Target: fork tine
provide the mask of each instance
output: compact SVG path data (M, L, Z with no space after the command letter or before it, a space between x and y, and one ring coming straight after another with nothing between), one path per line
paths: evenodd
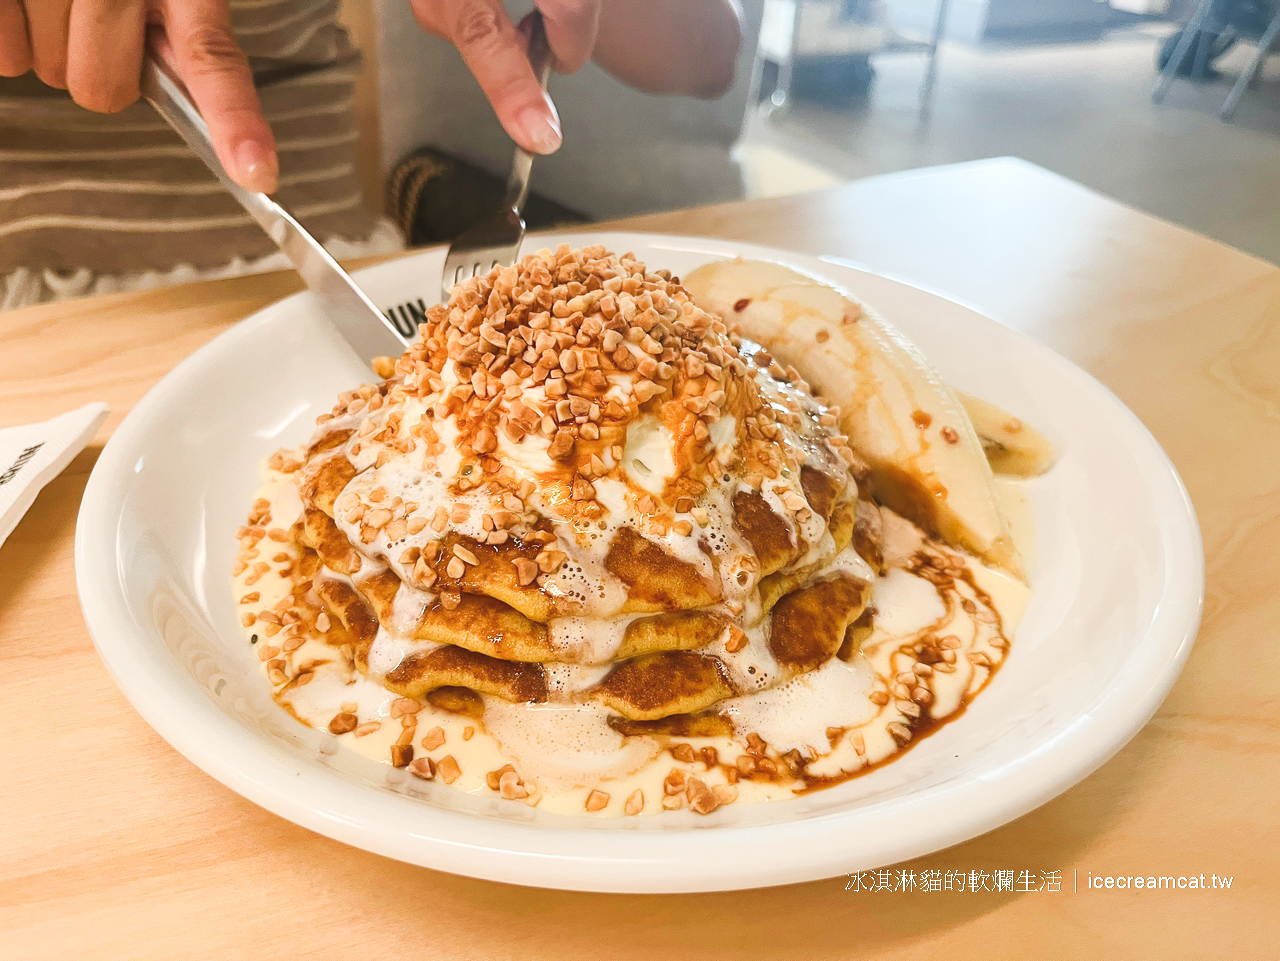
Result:
M474 224L453 240L446 254L444 273L456 266L455 285L467 277L476 277L515 261L518 257L526 226L521 214L527 197L533 156L517 146L502 205L491 217ZM541 89L545 92L553 58L547 42L541 13L535 12L531 15L528 50L530 65ZM446 288L442 294L446 299L450 293Z

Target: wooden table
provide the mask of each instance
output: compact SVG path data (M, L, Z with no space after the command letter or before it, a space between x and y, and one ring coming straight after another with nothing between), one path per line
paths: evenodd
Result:
M1280 671L1280 269L1134 211L1019 161L991 161L862 181L825 193L629 220L628 227L721 236L846 257L949 294L1045 342L1091 371L1137 412L1169 452L1192 493L1203 528L1209 583L1203 628L1186 670L1157 716L1117 757L1069 792L1001 830L898 868L1063 872L1061 891L847 893L846 878L751 892L672 897L628 897L523 889L436 873L344 847L257 808L190 765L143 723L108 678L90 644L75 602L72 538L77 505L103 437L162 374L236 320L296 288L281 274L100 298L0 315L0 425L36 420L96 399L115 409L100 439L46 490L0 552L0 703L10 726L0 758L0 959L475 958L919 958L932 948L948 959L1277 957L1280 934L1280 791L1276 680ZM1084 891L1088 874L1231 876L1227 891Z

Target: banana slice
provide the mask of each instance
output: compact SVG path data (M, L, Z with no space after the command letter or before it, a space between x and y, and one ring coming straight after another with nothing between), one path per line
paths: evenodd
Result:
M912 343L890 324L842 292L808 275L769 262L736 260L708 264L683 277L683 284L703 308L716 313L746 338L761 344L783 363L794 365L825 402L841 408L841 425L853 447L872 468L872 488L878 500L932 533L1025 580L1024 569L995 489L992 470L966 409Z
M997 405L957 391L958 397L963 405L983 446L989 463L995 473L1029 478L1041 475L1051 467L1055 458L1054 448L1043 435Z

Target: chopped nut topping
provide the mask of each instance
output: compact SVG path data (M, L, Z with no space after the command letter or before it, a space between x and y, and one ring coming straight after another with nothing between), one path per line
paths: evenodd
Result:
M690 777L687 781L685 795L691 810L699 814L708 814L715 810L721 803L716 793L710 789L700 778Z
M508 773L515 773L515 769L513 765L509 763L500 768L486 773L486 783L491 790L498 790L501 777Z
M436 766L432 759L428 757L423 757L411 761L408 765L408 769L411 773L420 778L426 780L433 780L436 774Z
M670 753L678 760L687 763L693 763L696 757L694 750L690 744L683 743L672 746Z
M534 583L540 569L538 564L524 557L518 557L513 561L516 572L518 581L521 586L528 586Z
M530 793L521 781L518 775L513 771L507 771L499 778L498 789L503 799L522 799L528 797Z
M905 743L911 739L912 735L912 731L907 725L900 722L891 722L886 726L887 731L896 740L901 743Z
M411 453L417 440L426 441L428 462L445 451L434 421L447 417L457 424L454 444L463 456L456 489L470 492L493 479L521 495L508 509L522 515L533 483L517 477L493 457L501 438L521 444L528 434L540 438L550 459L565 466L565 486L572 488L574 506L567 508L581 519L598 519L605 509L595 498L591 483L618 470L626 424L646 411L659 412L659 402L674 401L693 413L690 476L725 467L709 448L711 425L727 410L768 443L777 439L773 408L760 394L723 322L696 307L686 290L665 270L650 272L630 255L616 256L597 246L574 251L564 246L541 251L453 287L449 301L431 308L414 341L383 384L345 393L332 416L362 415L360 441L349 446L348 457L356 457L362 444L377 446L376 465L398 452ZM366 526L395 540L421 531L426 521L406 513L388 518L381 511L396 510L384 486L367 493ZM465 522L471 506L461 502L429 523L438 531ZM426 417L402 429L400 403L412 395L421 400ZM363 510L363 503L342 500L343 512ZM486 542L507 543L488 534L511 527L486 527ZM693 532L687 520L675 529L685 537ZM361 541L371 544L377 535L361 529ZM798 374L777 371L799 385ZM693 503L685 496L680 514Z
M595 789L590 792L585 802L585 809L589 812L597 812L604 809L608 804L611 796L606 792Z
M369 526L375 528L382 528L390 521L392 516L391 511L384 508L380 508L372 511L367 511L364 516L364 522Z
M712 790L717 800L722 806L736 801L738 794L738 789L729 784L715 785Z
M413 759L414 749L411 744L394 744L390 749L392 765L397 768L402 768L407 766Z
M393 701L390 708L390 716L394 719L398 719L408 715L412 715L416 714L422 710L423 706L417 699L401 697Z
M686 779L686 774L683 769L676 768L672 768L664 780L664 793L668 795L678 794L684 791Z
M553 573L558 570L561 565L566 558L566 554L560 551L554 550L547 550L539 553L535 559L538 567L544 573Z
M427 732L422 739L420 743L425 750L432 751L437 749L445 743L446 739L446 735L442 727L436 726Z
M448 784L452 784L462 773L459 765L452 755L447 755L436 764L437 771L442 779Z
M349 713L345 711L334 716L328 726L328 730L335 735L341 735L355 730L358 724L358 719L354 713Z

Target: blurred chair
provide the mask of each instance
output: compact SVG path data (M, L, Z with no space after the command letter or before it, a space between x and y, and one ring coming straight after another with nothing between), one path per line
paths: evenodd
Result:
M924 53L928 61L921 85L919 99L921 113L928 113L936 80L939 42L946 25L949 0L937 0L931 35L926 38L904 36L887 24L882 3L871 0L765 0L758 56L754 67L753 90L760 87L763 64L768 60L777 66L777 81L769 98L771 109L783 108L791 101L796 61L800 58L839 55L871 56L894 53Z
M1187 23L1177 35L1177 40L1161 67L1161 74L1153 94L1153 101L1161 103L1173 81L1183 70L1185 62L1194 49L1194 61L1189 70L1190 78L1216 76L1211 69L1210 59L1223 54L1237 36L1244 39L1256 39L1256 50L1248 65L1238 78L1220 111L1220 118L1226 121L1231 119L1245 91L1254 83L1272 47L1280 35L1280 6L1270 4L1270 19L1265 28L1259 29L1265 20L1258 17L1259 8L1266 11L1267 5L1256 3L1242 3L1237 0L1200 0ZM1220 31L1233 31L1231 42L1219 50L1214 46Z
M1239 102L1248 87L1254 83L1260 73L1265 60L1280 34L1280 6L1275 12L1266 30L1258 41L1255 53L1248 66L1237 80L1226 100L1219 116L1224 120L1231 120Z

